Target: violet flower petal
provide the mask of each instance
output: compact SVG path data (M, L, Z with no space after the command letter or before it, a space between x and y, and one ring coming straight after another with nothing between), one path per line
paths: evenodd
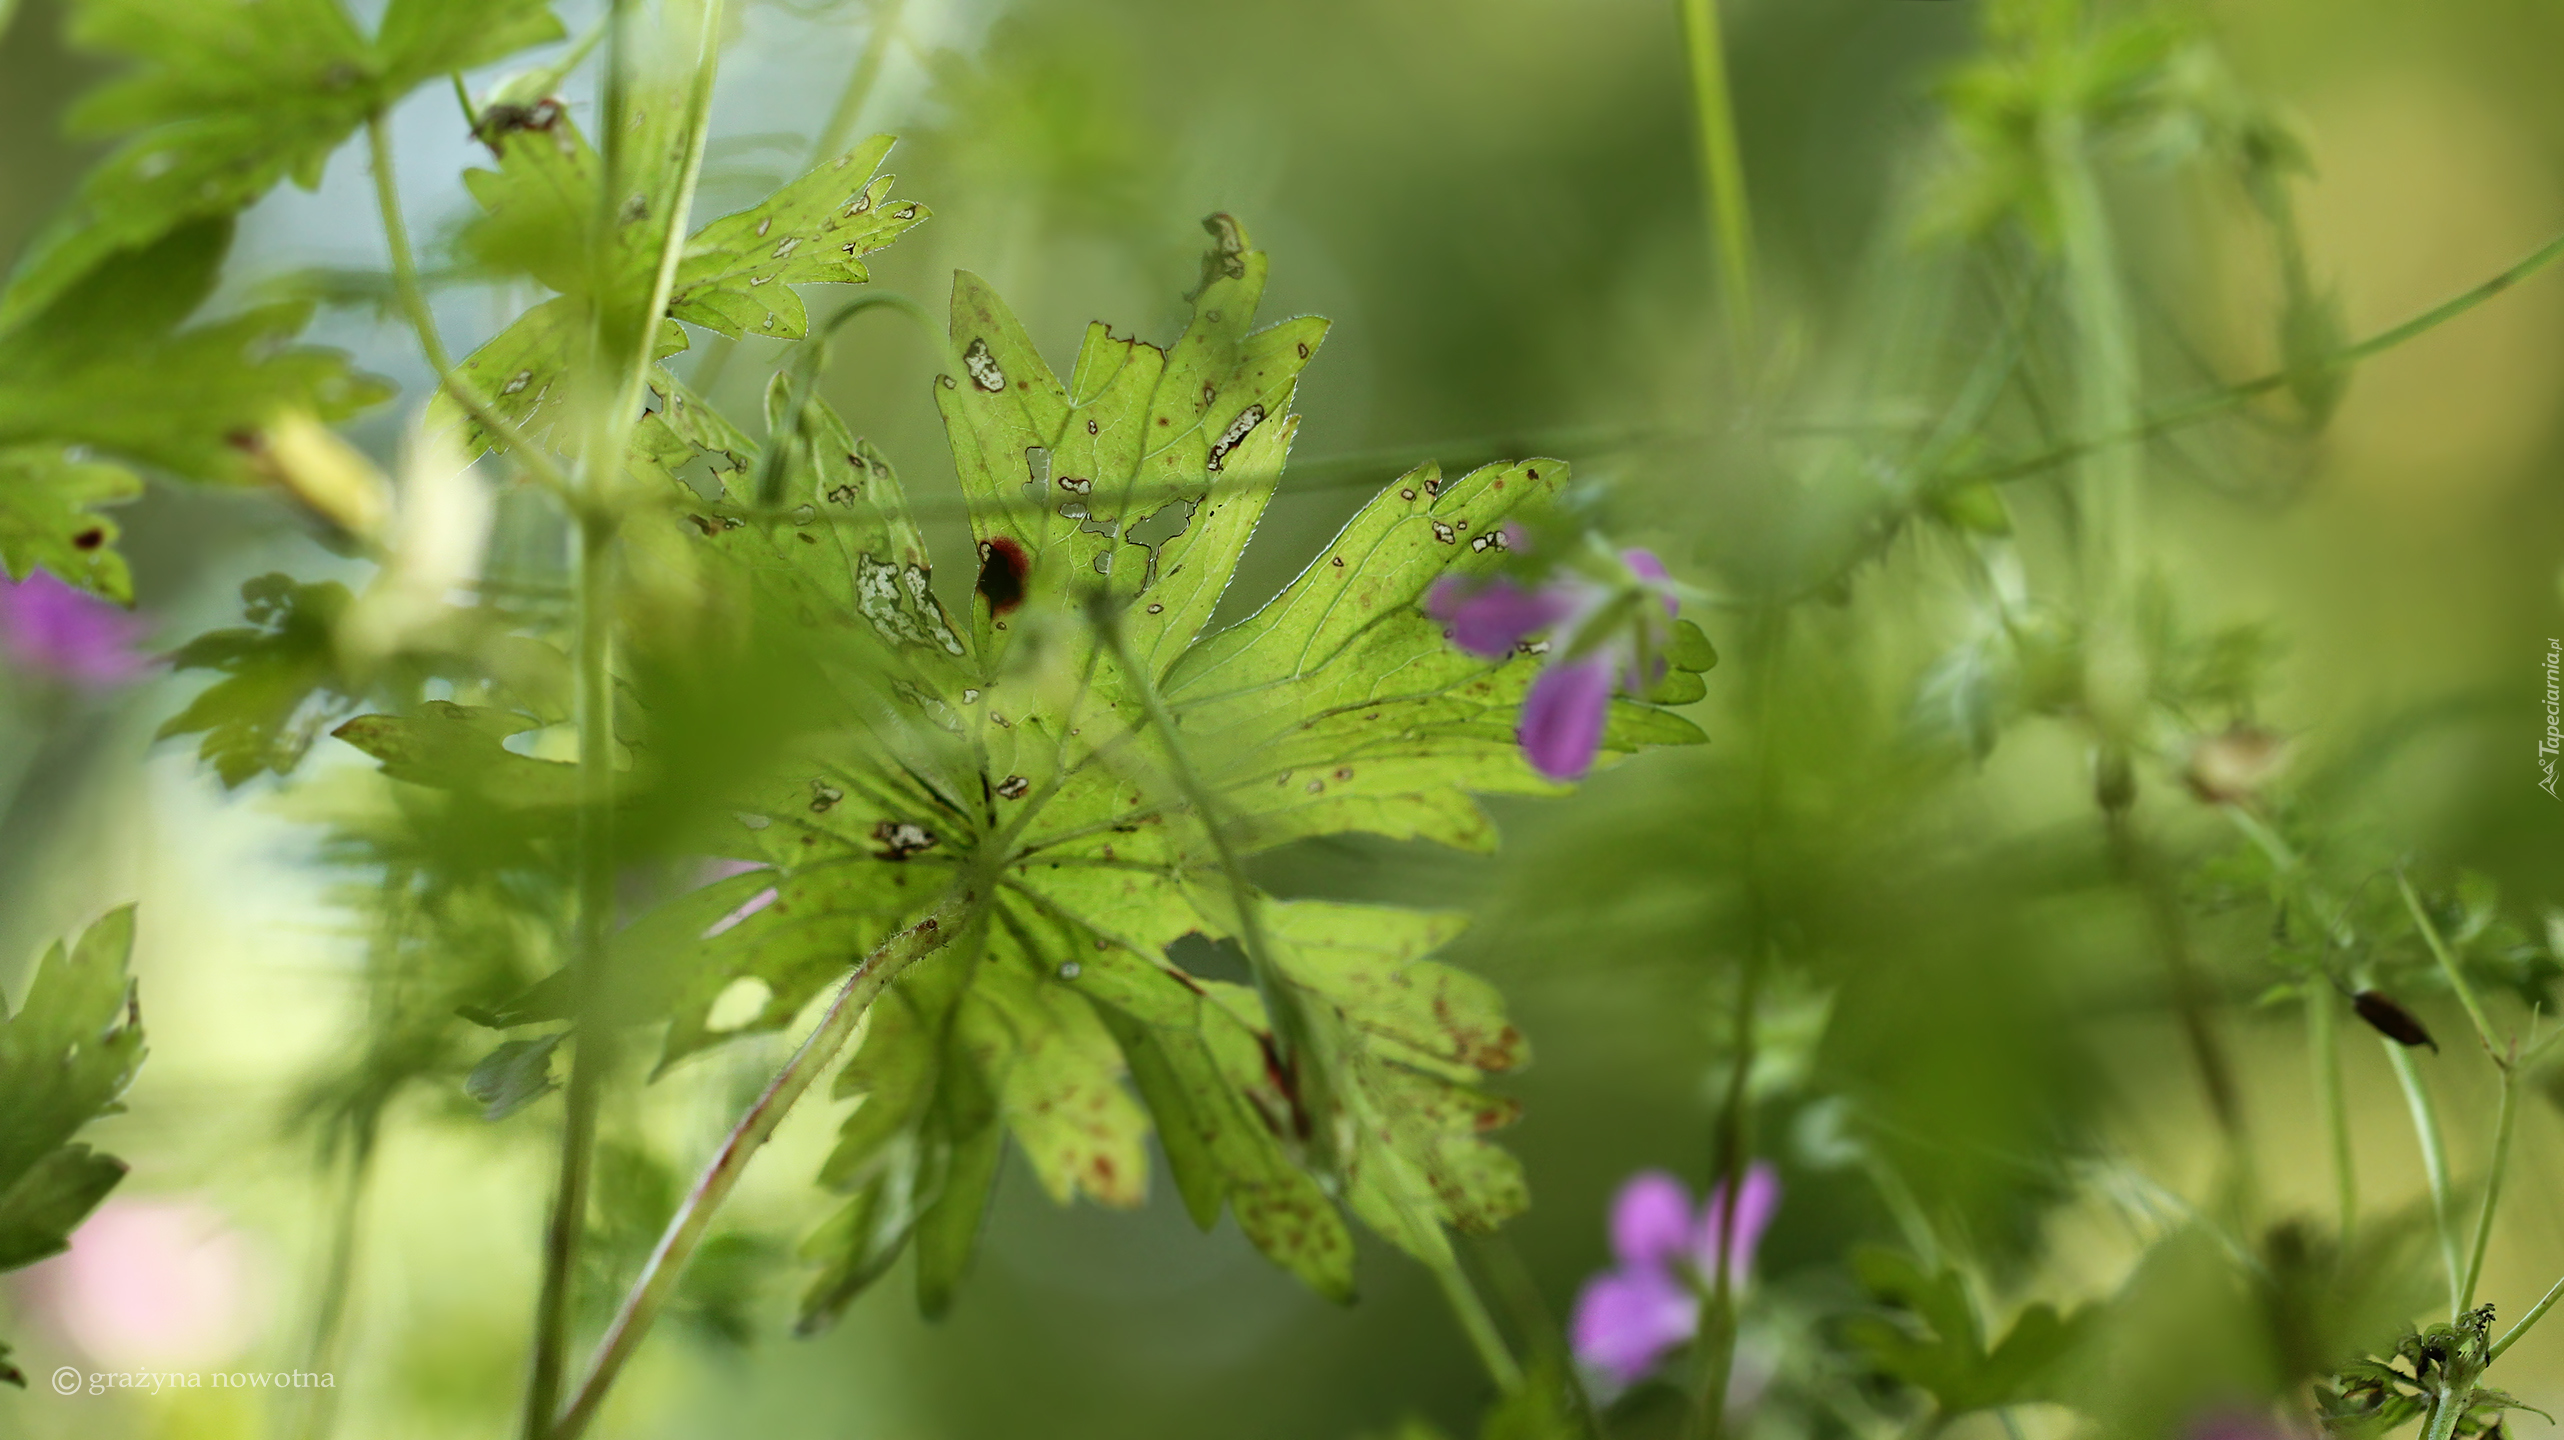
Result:
M1533 684L1523 706L1518 735L1525 756L1536 769L1553 780L1578 780L1589 770L1599 749L1618 668L1617 659L1606 649L1577 660L1549 666Z
M1678 1179L1662 1171L1651 1170L1638 1173L1625 1183L1614 1198L1609 1222L1613 1253L1625 1268L1659 1267L1688 1252L1692 1227L1692 1209L1688 1191Z
M1775 1169L1764 1161L1751 1165L1740 1187L1741 1196L1730 1241L1728 1264L1731 1278L1740 1281L1749 1274L1759 1243L1777 1208L1781 1191ZM1723 1187L1703 1205L1699 1228L1691 1252L1704 1277L1714 1274L1718 1236L1725 1199Z
M145 622L39 568L23 582L10 583L0 575L0 647L17 664L88 687L103 688L133 680L147 671L150 663L134 649L146 627Z
M1526 590L1508 578L1477 581L1446 574L1429 590L1426 611L1450 627L1450 639L1465 651L1490 658L1504 656L1531 634L1555 626L1572 611L1573 598L1554 589Z
M1692 1337L1698 1322L1698 1298L1662 1268L1649 1267L1609 1272L1589 1280L1579 1295L1570 1324L1571 1343L1577 1358L1627 1386L1646 1376L1668 1350Z
M1663 563L1652 551L1642 548L1631 548L1621 552L1621 558L1631 571L1645 580L1659 584L1670 583L1670 575ZM1679 603L1674 596L1668 594L1660 597L1668 616L1674 617L1679 615Z

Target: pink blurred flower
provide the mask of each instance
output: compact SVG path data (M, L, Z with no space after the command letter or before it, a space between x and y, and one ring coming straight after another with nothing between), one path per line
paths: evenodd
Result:
M1551 638L1537 645L1548 661L1526 697L1517 733L1523 754L1539 772L1558 781L1582 778L1598 754L1614 690L1643 691L1662 674L1672 618L1679 612L1665 568L1651 551L1630 548L1617 556L1622 573L1608 582L1563 566L1534 589L1506 576L1476 579L1447 574L1435 583L1426 600L1427 612L1445 624L1452 643L1473 654L1500 658L1545 630Z
M147 625L137 617L38 568L23 581L11 582L0 574L0 649L12 666L63 680L84 688L103 689L130 681L147 672L150 662L135 648Z
M69 1253L43 1267L43 1286L62 1329L93 1359L112 1365L173 1368L220 1363L242 1352L256 1337L257 1319L248 1243L212 1207L190 1200L111 1199L73 1233Z
M1625 1386L1645 1377L1669 1350L1691 1339L1697 1328L1702 1296L1714 1282L1718 1241L1725 1204L1723 1187L1695 1211L1683 1183L1659 1170L1634 1175L1614 1200L1610 1225L1616 1268L1589 1280L1578 1298L1570 1328L1576 1357ZM1742 1286L1781 1195L1776 1173L1770 1165L1757 1162L1746 1173L1729 1241L1728 1260L1731 1284Z

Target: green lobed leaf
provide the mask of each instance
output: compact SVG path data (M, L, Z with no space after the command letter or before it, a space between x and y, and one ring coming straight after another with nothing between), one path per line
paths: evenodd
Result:
M0 448L0 560L12 581L23 581L38 565L77 586L124 604L132 600L130 571L114 544L120 532L113 520L97 512L97 507L126 503L141 493L141 481L123 467L80 460L58 446L33 445Z
M297 764L323 726L343 710L346 701L331 689L339 676L334 646L335 629L351 598L337 582L297 583L280 573L248 580L242 587L245 614L252 626L213 631L188 642L169 657L174 669L211 669L224 676L158 729L157 739L202 732L198 755L213 765L227 787L236 787L263 770L284 775Z
M142 487L123 465L149 466L191 479L236 483L262 475L262 435L279 414L293 410L335 420L379 399L380 385L351 371L340 353L285 344L306 323L308 305L271 305L181 329L210 293L231 234L228 219L183 223L139 249L113 254L56 292L47 304L0 325L0 558L18 579L34 564L120 603L131 601L128 569L113 547L118 529L93 508L131 499Z
M337 0L79 0L69 14L66 36L78 48L129 58L134 67L81 100L69 118L78 135L128 137L84 179L74 200L37 235L0 300L0 332L55 303L86 276L121 253L143 250L185 225L235 215L288 175L307 189L317 185L326 160L356 128L421 83L497 60L562 33L545 0L393 0L375 38L363 36Z
M1201 635L1286 464L1298 372L1324 334L1322 321L1252 328L1265 265L1232 222L1214 219L1215 245L1184 336L1163 348L1092 325L1064 383L999 297L966 272L954 284L953 373L935 383L981 552L970 627L958 634L933 599L930 562L889 467L791 376L770 387L763 447L669 379L638 447L673 492L684 533L795 616L802 633L869 637L864 660L833 674L847 695L841 725L774 757L770 777L732 796L741 825L730 850L776 863L784 886L832 867L937 885L983 847L1003 847L1004 892L984 938L921 963L879 1001L838 1093L856 1101L821 1178L851 1199L805 1252L819 1265L804 1325L823 1324L913 1240L923 1306L940 1311L969 1261L1003 1135L1011 1135L1052 1197L1137 1202L1152 1119L1174 1180L1197 1224L1231 1212L1253 1244L1325 1295L1351 1297L1354 1248L1343 1207L1428 1264L1451 1260L1446 1228L1490 1229L1526 1203L1519 1165L1487 1140L1517 1109L1481 1086L1528 1055L1491 986L1429 957L1458 930L1454 916L1252 897L1278 950L1263 991L1187 975L1168 956L1182 936L1234 937L1239 909L1141 702L1142 681L1162 684L1191 764L1217 794L1218 821L1244 850L1353 829L1491 847L1474 792L1556 792L1521 757L1514 727L1540 660L1461 654L1420 606L1441 575L1490 575L1503 561L1505 517L1552 501L1567 477L1560 461L1489 466L1447 483L1431 466L1393 482L1284 591L1230 631ZM812 894L796 920L744 919L676 1011L670 1037L709 1044L697 1016L734 975L792 973L795 1006L856 961L847 940L796 946L789 968L744 961L762 932L856 937L887 932L928 894L882 895L851 880ZM1635 699L1615 704L1604 744L1611 755L1701 738L1689 723ZM1076 612L1097 593L1118 610L1136 674L1126 674ZM1312 1058L1287 1059L1265 1007L1272 992L1307 1012ZM1693 677L1717 658L1695 627L1671 644L1677 674Z
M0 1091L10 1102L0 1113L0 1270L20 1267L64 1251L71 1232L122 1177L125 1165L72 1139L91 1120L113 1112L144 1057L144 1038L128 968L134 925L133 906L110 911L67 947L57 942L40 961L16 1015L0 1002Z

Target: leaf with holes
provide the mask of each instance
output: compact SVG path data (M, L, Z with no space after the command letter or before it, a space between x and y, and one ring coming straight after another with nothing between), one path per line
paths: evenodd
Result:
M1514 725L1539 661L1462 654L1421 606L1442 575L1488 576L1505 560L1507 518L1552 503L1568 477L1555 460L1489 466L1449 481L1430 466L1393 481L1289 586L1236 626L1206 634L1238 559L1284 473L1299 373L1325 338L1322 320L1255 326L1267 259L1221 216L1189 323L1169 346L1090 325L1065 381L987 284L965 272L954 283L950 373L934 382L978 544L969 620L948 619L895 475L795 378L770 390L764 446L666 380L641 448L673 487L686 534L793 614L803 633L862 637L863 659L831 673L847 696L840 722L781 752L767 780L728 796L742 829L714 847L776 865L780 899L700 947L703 974L670 1009L669 1055L717 1040L702 1021L716 996L745 979L772 988L753 1024L778 1023L978 862L1001 877L985 934L895 983L849 1073L860 1101L824 1178L851 1198L810 1251L822 1266L804 1320L824 1324L910 1240L919 1248L921 1301L939 1308L967 1264L1001 1135L1011 1136L1052 1198L1137 1203L1151 1122L1192 1217L1209 1226L1225 1209L1264 1253L1331 1297L1354 1291L1350 1213L1430 1265L1452 1263L1447 1229L1492 1229L1526 1203L1520 1167L1486 1139L1515 1109L1483 1086L1527 1056L1492 987L1431 957L1459 928L1449 915L1238 894L1219 857L1352 830L1490 849L1496 836L1475 795L1558 791L1522 760ZM1249 912L1265 933L1252 987L1186 974L1168 948L1190 934L1243 942ZM1634 698L1614 704L1603 748L1612 756L1700 738L1685 720ZM1687 631L1658 694L1688 700L1715 654Z

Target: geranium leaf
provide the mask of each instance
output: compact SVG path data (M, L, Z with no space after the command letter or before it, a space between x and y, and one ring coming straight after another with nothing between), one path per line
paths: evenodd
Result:
M231 236L228 220L186 223L143 249L117 255L64 288L43 309L21 314L0 331L0 447L83 445L105 456L157 467L191 479L234 482L255 478L259 436L279 411L298 409L334 420L378 400L380 385L353 373L336 352L283 344L306 322L307 305L269 306L179 329L205 298Z
M792 286L811 283L858 284L871 278L859 257L882 249L929 216L924 206L890 198L894 177L875 173L893 144L892 136L877 136L791 182L754 207L711 222L689 238L677 276L671 315L734 337L747 333L794 340L807 334L807 313Z
M544 0L393 0L376 38L364 36L337 0L81 0L71 8L66 37L77 47L131 58L135 67L86 97L73 111L69 123L80 135L129 137L85 178L74 201L38 234L0 301L0 331L55 302L87 274L121 252L142 249L190 222L234 215L287 176L310 189L330 155L357 127L422 82L476 67L562 35Z
M346 588L334 582L299 584L278 573L246 581L241 590L250 627L213 631L187 643L170 657L174 669L212 669L224 676L158 729L157 739L202 732L199 756L213 765L226 786L236 787L263 770L284 775L298 763L324 725L344 711L342 699L329 691L338 676L334 632L351 599Z
M1235 628L1201 635L1288 460L1297 376L1325 333L1314 319L1253 328L1266 261L1222 218L1189 326L1166 348L1092 325L1064 383L995 291L966 272L954 282L951 373L935 381L980 554L966 636L933 597L929 559L891 469L790 375L771 388L762 447L669 379L639 449L673 488L684 531L793 616L798 633L863 638L840 725L809 736L732 799L742 828L724 846L778 866L782 900L700 947L683 999L670 1006L670 1054L713 1041L700 1017L741 974L774 987L755 1024L782 1021L973 861L999 871L1003 894L966 962L947 952L892 985L840 1089L860 1099L821 1178L851 1198L809 1252L821 1264L805 1323L824 1323L909 1239L917 1250L921 1305L940 1311L967 1264L1003 1137L1011 1134L1051 1197L1137 1204L1151 1120L1195 1222L1229 1211L1258 1248L1325 1295L1352 1295L1354 1248L1342 1206L1428 1265L1453 1263L1445 1228L1491 1229L1526 1204L1520 1167L1486 1139L1516 1108L1480 1085L1528 1055L1491 986L1429 957L1459 929L1452 916L1240 895L1223 875L1210 826L1239 851L1355 829L1487 849L1496 838L1475 793L1557 791L1523 761L1514 727L1540 660L1462 654L1420 606L1438 577L1491 574L1504 560L1506 517L1552 500L1567 476L1556 460L1487 467L1447 484L1430 466L1392 484L1288 587ZM1273 948L1255 989L1187 975L1168 956L1185 935L1233 939L1252 905ZM1606 726L1608 754L1700 738L1687 721L1624 699ZM1715 661L1698 632L1676 632L1671 660L1686 675ZM1213 814L1196 813L1172 748L1211 792ZM1305 1015L1279 1037L1265 1005L1276 994ZM1114 646L1086 615L1116 610ZM1174 734L1149 719L1161 686Z
M0 557L12 581L22 581L38 565L71 583L123 604L132 600L130 573L122 556L114 549L119 527L95 508L127 502L142 493L139 479L120 466L79 460L53 446L0 447Z
M72 1139L91 1120L113 1112L144 1058L144 1038L129 969L135 912L128 906L109 912L67 947L57 942L44 956L14 1017L0 996L0 1092L9 1098L0 1115L0 1270L18 1268L64 1251L71 1233L126 1173L124 1164ZM24 1379L6 1365L7 1347L0 1344L0 1380L22 1384Z

